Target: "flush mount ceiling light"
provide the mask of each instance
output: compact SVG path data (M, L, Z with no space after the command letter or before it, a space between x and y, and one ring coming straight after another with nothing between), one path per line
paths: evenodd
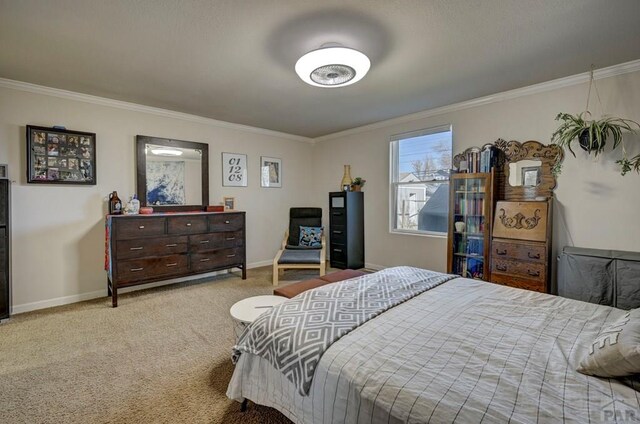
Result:
M342 87L353 84L363 78L367 73L370 67L370 61L368 57L359 51L349 48L338 46L328 46L312 51L302 56L297 62L295 66L296 72L303 81L314 86L328 88L333 88Z
M168 148L153 148L155 149L151 149L151 151L154 155L165 156L180 156L184 153L180 150Z

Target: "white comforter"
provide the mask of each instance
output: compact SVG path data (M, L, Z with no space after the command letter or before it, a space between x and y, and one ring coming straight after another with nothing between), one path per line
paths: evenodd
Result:
M620 422L640 419L640 400L631 380L622 381L585 376L574 370L603 325L619 318L624 312L617 309L461 278L443 284L385 312L336 341L325 353L318 364L308 397L300 395L294 385L262 358L246 353L240 357L227 392L228 397L241 401L246 397L254 402L276 408L296 423L391 423L562 422Z

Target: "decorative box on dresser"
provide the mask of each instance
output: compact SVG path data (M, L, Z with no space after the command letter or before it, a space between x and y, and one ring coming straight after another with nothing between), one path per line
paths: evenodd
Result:
M357 269L364 268L364 192L347 192L343 191L329 193L330 217L329 239L330 247L330 267L344 269Z
M542 292L549 292L550 286L550 277L552 218L552 198L545 201L501 201L497 203L493 229L492 247L491 282Z
M10 318L10 286L11 282L10 273L10 181L7 179L0 179L0 321Z
M108 241L108 292L112 299L113 306L117 307L117 289L157 281L239 267L242 271L242 278L246 280L246 236L244 212L202 212L200 213L176 213L145 215L116 215L107 217Z

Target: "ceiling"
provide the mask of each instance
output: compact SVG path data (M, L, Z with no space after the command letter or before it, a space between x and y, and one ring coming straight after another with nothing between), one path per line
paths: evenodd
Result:
M248 0L55 0L0 0L0 77L173 110L308 137L316 137L415 112L588 71L592 63L599 68L640 58L640 0L362 0L358 1ZM370 72L361 82L339 89L322 89L302 83L293 70L298 57L328 42L336 42L365 52L373 62Z

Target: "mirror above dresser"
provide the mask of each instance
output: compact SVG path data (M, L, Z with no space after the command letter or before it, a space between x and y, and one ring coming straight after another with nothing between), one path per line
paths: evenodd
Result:
M150 206L159 211L176 211L203 210L209 202L208 144L138 135L136 139L137 165L137 190L142 206Z

